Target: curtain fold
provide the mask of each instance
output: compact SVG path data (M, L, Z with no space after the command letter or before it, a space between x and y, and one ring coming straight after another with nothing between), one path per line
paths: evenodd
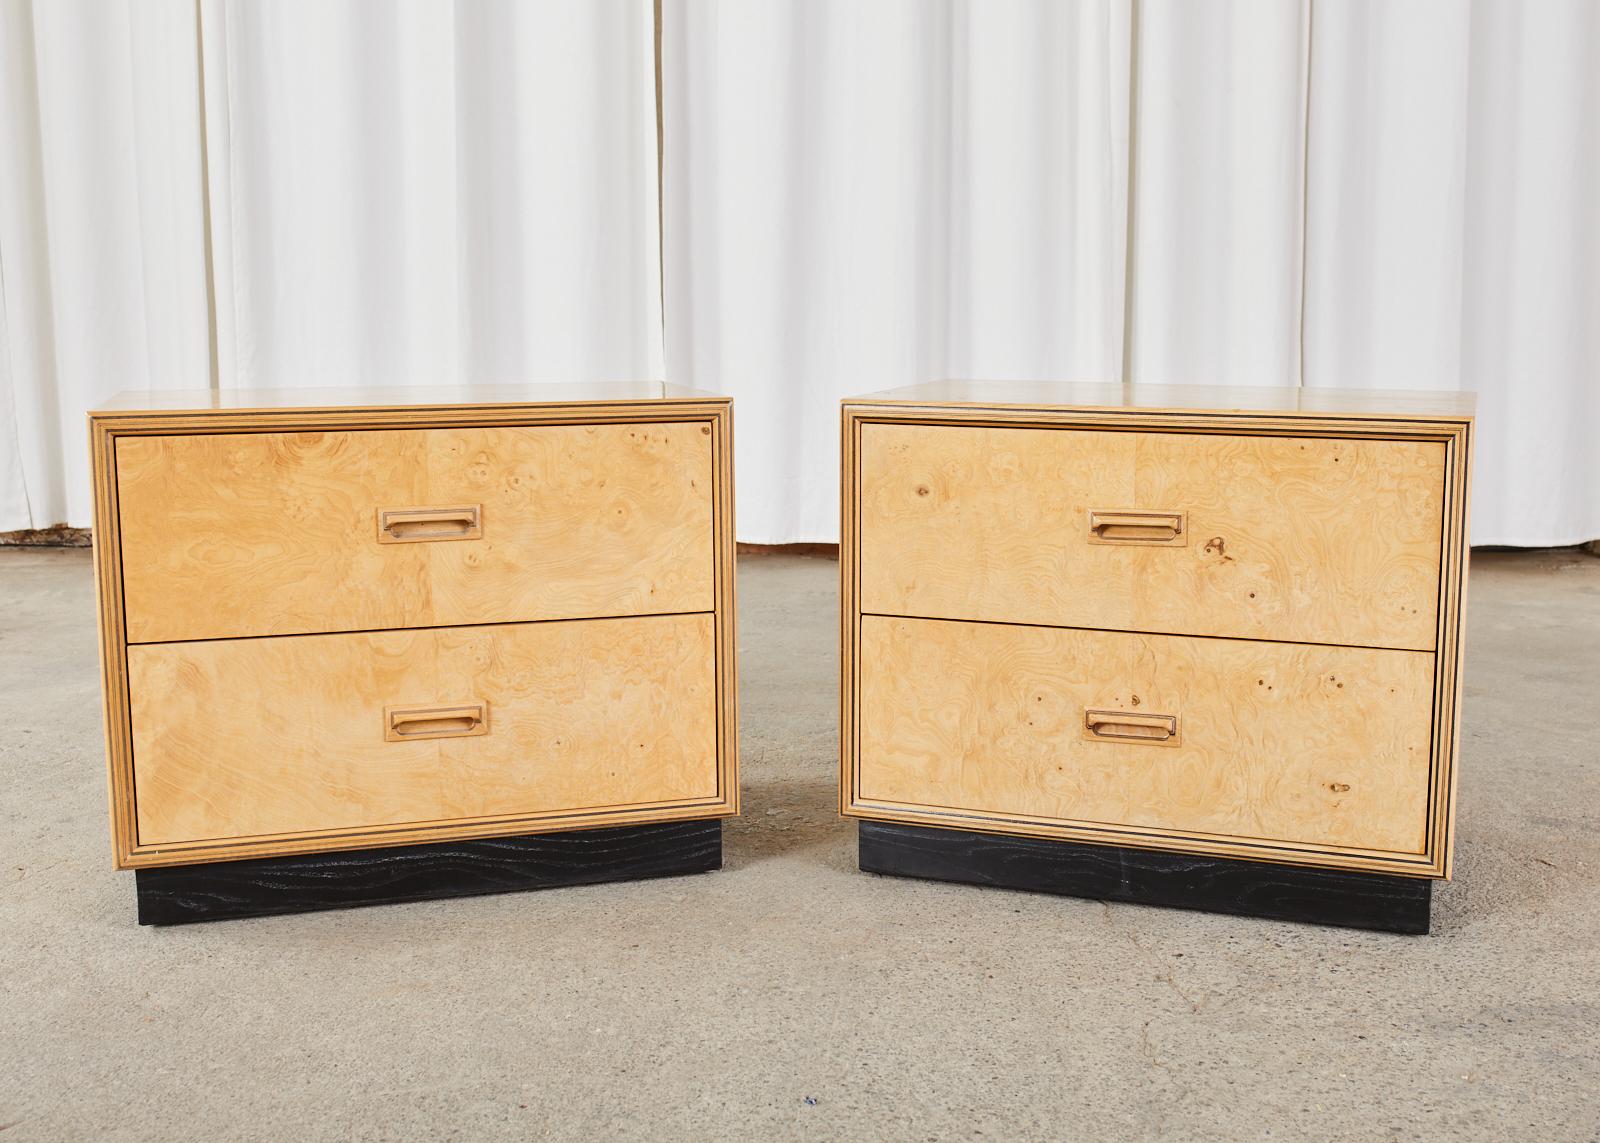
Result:
M403 5L249 4L204 0L211 217L223 234L214 247L222 386L332 386L471 382L483 384L662 377L651 5L641 0L523 4L512 1Z
M666 7L666 262L669 375L734 394L739 405L740 538L771 543L837 539L837 398L938 377L1050 377L1140 382L1474 390L1480 394L1472 539L1477 544L1558 545L1600 537L1600 193L1600 9L1582 0L1519 6L1493 0L1258 4L1136 0L1061 5L1013 0L856 5L805 0L668 0Z
M750 542L834 541L838 530L838 400L846 395L939 376L1114 376L1121 357L1126 221L1126 126L1130 5L1114 0L1095 3L814 2L754 3L667 3L664 28L665 216L668 375L680 382L733 395L737 420L739 537Z
M1464 389L1479 393L1473 502L1473 543L1527 546L1579 543L1600 535L1600 300L1600 9L1582 0L1556 0L1535 5L1414 0L1404 4L1317 4L1312 32L1306 243L1304 384L1318 387Z
M0 531L89 523L90 501L83 412L121 389L496 383L662 378L664 371L659 275L652 5L646 0L376 4L236 3L225 0L0 0L0 442Z
M192 0L149 0L136 5L74 0L46 3L5 0L0 15L0 325L0 531L88 523L91 515L84 412L115 391L153 386L206 387L210 374L200 167L198 50Z
M1573 543L1600 537L1600 240L1600 8L1580 0L1511 7L1480 1L1473 6L1463 263L1462 386L1480 392L1479 471L1474 487L1477 542L1526 545Z
M1303 199L1306 52L1309 2L1264 4L1235 0L1196 4L1175 0L1143 0L1137 19L1133 199L1129 358L1122 380L1135 383L1277 386L1298 385L1302 263L1301 206Z

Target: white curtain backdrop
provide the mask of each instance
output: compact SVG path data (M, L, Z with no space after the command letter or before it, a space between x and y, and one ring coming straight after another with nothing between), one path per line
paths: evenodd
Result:
M836 541L838 524L838 399L849 394L945 376L1117 376L1122 349L1129 24L1126 5L824 1L695 3L667 3L663 41L668 376L735 397L739 536L751 542Z
M355 3L158 0L0 0L0 531L90 520L83 411L121 389L525 382L659 378L663 375L651 0Z
M1137 3L1131 137L1120 141L1133 155L1128 357L1124 374L1099 379L1218 385L1282 386L1299 384L1298 319L1301 297L1301 211L1304 165L1306 9L1297 3Z
M142 0L137 6L81 0L0 0L0 531L90 521L84 411L125 387L205 387L210 379L195 18L193 0Z
M460 3L242 3L202 0L206 102L219 363L223 384L328 385L531 382L662 377L652 5L646 0Z
M664 0L665 235L658 234L650 0L418 0L412 3L189 0L0 0L0 531L89 520L82 411L120 388L666 378L737 398L739 538L760 543L837 539L837 400L845 395L945 376L1100 378L1145 382L1474 389L1481 393L1473 536L1475 543L1566 544L1600 536L1600 9L1589 0L1231 3L1226 0Z
M1600 9L1589 0L1246 3L1131 0L957 2L953 0L667 0L664 47L666 316L669 376L737 397L740 539L767 543L837 539L837 399L850 394L947 376L1096 378L1137 382L1476 390L1481 393L1472 539L1479 544L1566 544L1600 537Z
M1318 386L1464 388L1480 394L1472 508L1474 543L1523 545L1566 544L1600 538L1600 21L1593 0L1545 0L1529 3L1415 1L1403 4L1316 4L1311 38L1308 225L1306 231L1305 383Z

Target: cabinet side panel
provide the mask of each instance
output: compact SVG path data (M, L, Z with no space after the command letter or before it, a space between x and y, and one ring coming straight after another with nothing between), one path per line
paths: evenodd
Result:
M716 634L715 650L717 679L715 718L717 729L720 795L731 815L740 812L739 702L737 655L737 563L733 420L732 404L728 401L712 418L714 498L712 535Z
M126 642L115 455L117 439L104 422L92 417L89 422L91 473L94 507L92 533L103 724L108 780L108 806L114 865L126 868L130 854L137 844L126 660Z
M1439 614L1441 652L1438 670L1434 739L1434 775L1433 858L1443 877L1450 878L1453 872L1455 805L1458 773L1465 641L1465 615L1470 559L1470 508L1473 423L1463 423L1449 447L1449 488L1446 504Z
M839 805L841 813L848 813L856 798L857 766L857 700L860 672L858 631L860 620L859 602L860 560L859 529L859 469L860 423L847 405L841 412L841 459L839 589L840 608L839 775Z

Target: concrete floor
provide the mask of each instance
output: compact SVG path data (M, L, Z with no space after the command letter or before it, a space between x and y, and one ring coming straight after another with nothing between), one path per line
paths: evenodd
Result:
M745 815L727 828L725 871L692 878L163 929L134 925L132 877L109 868L88 552L0 550L0 1132L10 1139L786 1138L831 1139L1600 1139L1600 558L1570 553L1479 553L1472 572L1457 879L1436 894L1434 936L1408 938L880 878L855 871L853 828L835 815L835 565L825 560L757 556L740 569Z

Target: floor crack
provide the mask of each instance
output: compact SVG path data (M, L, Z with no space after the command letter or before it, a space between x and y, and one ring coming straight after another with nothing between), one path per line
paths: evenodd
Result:
M1171 970L1158 962L1150 952L1140 942L1135 932L1117 923L1110 902L1102 902L1103 915L1108 927L1119 933L1130 943L1147 965L1153 969L1155 978L1165 984L1197 1014L1207 1007L1212 997L1208 991L1197 1000L1178 984Z

